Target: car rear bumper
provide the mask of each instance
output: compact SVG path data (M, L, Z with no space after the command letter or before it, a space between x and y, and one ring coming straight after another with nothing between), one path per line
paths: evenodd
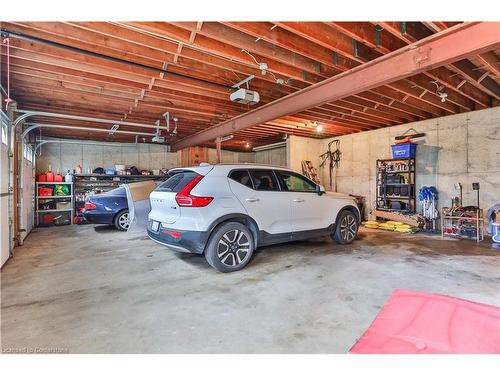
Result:
M95 224L113 224L114 213L110 214L111 213L103 213L97 212L87 211L82 214L87 222Z
M209 232L191 231L186 231L161 227L157 232L151 231L151 223L148 223L148 236L154 241L175 251L198 254L202 254L204 252L205 246L209 236ZM168 231L173 231L180 234L180 238L177 238L168 233Z

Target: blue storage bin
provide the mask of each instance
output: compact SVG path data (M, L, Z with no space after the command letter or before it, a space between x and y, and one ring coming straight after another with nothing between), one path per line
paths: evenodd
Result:
M395 159L400 158L414 158L416 154L416 150L417 144L413 143L403 143L401 144L391 145L393 158Z

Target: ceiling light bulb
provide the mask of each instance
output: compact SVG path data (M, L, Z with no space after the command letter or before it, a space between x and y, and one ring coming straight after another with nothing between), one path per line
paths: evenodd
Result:
M319 133L323 131L323 126L321 125L317 125L316 127L316 131Z
M245 147L245 148L249 148L250 147L250 143L248 142L246 142Z

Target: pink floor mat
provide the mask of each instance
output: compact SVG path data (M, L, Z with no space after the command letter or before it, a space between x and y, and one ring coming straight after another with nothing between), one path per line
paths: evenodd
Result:
M500 353L500 308L493 306L441 295L402 290L395 290L368 329L351 349L349 353L366 354L464 354L481 353L485 354Z

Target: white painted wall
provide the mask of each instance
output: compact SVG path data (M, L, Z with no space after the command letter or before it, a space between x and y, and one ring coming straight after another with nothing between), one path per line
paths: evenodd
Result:
M417 190L424 185L434 185L439 191L439 206L449 206L452 197L458 195L454 188L456 182L462 183L464 190L464 205L476 205L476 196L472 189L472 182L479 182L481 186L480 197L480 205L486 209L500 202L500 107L488 109L423 121L338 137L341 141L342 158L338 172L337 183L339 192L355 194L365 196L368 208L371 209L374 205L376 194L376 159L392 158L390 145L394 143L394 137L411 128L426 133L425 139L417 143L417 166L416 184ZM318 161L320 154L327 150L327 144L332 139L324 139L315 153ZM328 169L324 167L321 171L323 185L328 188ZM311 140L304 140L300 147ZM417 204L419 210L421 205Z

